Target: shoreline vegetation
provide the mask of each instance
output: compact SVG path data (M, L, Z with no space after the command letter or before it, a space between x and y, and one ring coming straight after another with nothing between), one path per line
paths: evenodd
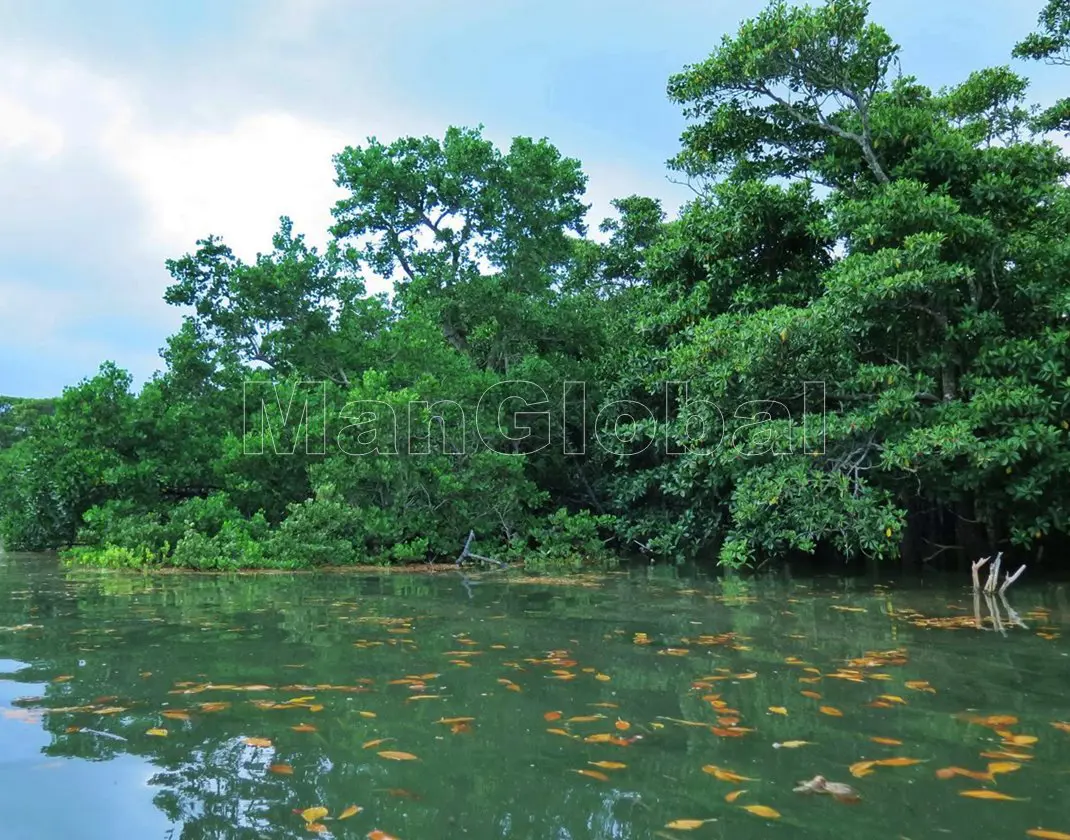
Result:
M1058 144L1070 131L1070 101L1032 105L1027 80L1007 66L978 69L955 86L934 91L900 65L899 48L860 0L836 0L810 8L776 2L668 81L668 94L690 120L669 170L697 194L672 220L651 197L623 196L597 235L586 229L583 167L544 139L517 138L503 151L469 128L347 147L333 158L340 188L329 246L317 251L283 218L269 250L245 264L216 236L166 264L173 281L164 298L187 314L161 352L165 369L136 391L130 375L111 363L51 401L0 398L0 542L13 550L59 550L65 561L97 567L201 570L454 567L458 558L552 572L607 566L636 551L658 563L713 558L724 568L761 568L797 553L835 559L955 565L997 553L1038 566L1070 549L1070 159ZM1034 34L1007 48L1009 58L1070 64L1070 0L1048 0ZM393 296L367 294L370 276L393 282Z

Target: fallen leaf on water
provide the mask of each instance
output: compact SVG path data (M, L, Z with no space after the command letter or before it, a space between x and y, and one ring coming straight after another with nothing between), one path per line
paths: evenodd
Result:
M782 706L770 706L768 710L772 713L780 715L787 715L788 713L787 709Z
M875 736L870 738L872 742L885 745L895 746L902 745L902 741L895 739Z
M712 821L713 820L683 819L679 819L669 823L664 827L679 830L692 830L700 827L707 822Z
M973 715L961 715L964 719L971 723L992 728L1011 726L1018 723L1018 718L1012 715L993 715L985 717L981 717Z
M628 767L625 763L613 761L590 761L589 764L605 769L622 769Z
M806 745L810 745L815 743L803 740L789 740L778 744L774 744L774 747L791 748L797 748Z
M936 693L936 689L931 686L928 681L920 680L913 681L909 681L905 682L905 686L913 690L923 691L931 693Z
M393 738L380 738L366 742L362 745L364 749L370 749L389 741L394 740Z
M826 715L839 717L843 716L843 712L834 707L828 706L820 706L819 709L820 712Z
M890 703L904 704L908 703L904 699L896 695L891 695L886 694L878 696L880 699Z
M778 819L782 815L774 809L770 807L762 805L745 805L747 806L742 806L744 810L761 817L769 819Z
M1062 731L1070 733L1070 723L1064 722L1052 722L1051 725L1056 728Z
M310 823L315 822L328 815L329 811L326 807L318 806L311 807L299 812L302 817L305 821Z
M324 833L327 831L327 827L321 823L315 822L307 822L305 827L307 831L315 833Z
M53 679L52 682L56 683L60 683L69 681L73 679L73 675L62 675Z
M999 759L1009 759L1017 761L1025 761L1032 760L1033 756L1029 754L1011 752L1007 751L998 750L996 751L985 751L981 753L981 757Z
M949 779L958 776L966 777L978 781L993 781L991 774L986 772L974 771L959 767L953 767L944 768L938 769L935 774L939 779Z
M403 760L417 760L417 756L410 753L398 751L380 751L378 754L382 757L387 759L400 761Z
M566 723L574 723L595 722L604 719L604 715L589 715L585 716L575 716L567 720Z
M753 781L756 779L743 776L734 772L725 770L715 765L704 765L702 770L707 773L722 781L732 782Z
M1031 735L1015 734L1008 732L1001 731L997 732L1003 739L1004 743L1016 746L1030 746L1038 742L1038 737Z
M227 702L206 702L199 704L199 707L202 712L218 712L227 709L231 704Z
M1070 834L1062 832L1040 828L1034 828L1026 831L1027 835L1045 840L1070 840Z
M392 835L390 835L383 831L376 829L367 834L367 840L399 840Z
M803 690L799 692L802 695L812 699L821 699L822 695L816 691L808 690Z
M992 800L1019 801L1027 801L1020 798L1012 797L994 790L980 789L982 790L969 790L959 791L959 795L972 798Z
M369 711L359 711L359 715L366 718L374 718L377 716L376 713Z
M562 713L559 711L549 711L551 712L546 712L543 716L546 721L554 721L558 720L562 717Z
M886 766L899 767L910 766L924 762L924 760L912 758L900 757L894 757L885 759L876 760L872 763L879 766Z
M871 760L869 761L861 761L850 765L849 770L852 775L858 778L868 775L873 772L871 768L875 762Z
M453 725L463 723L468 723L474 721L475 717L454 717L452 718L441 718L435 723L446 725Z
M340 820L345 820L355 815L363 810L360 806L350 805L342 811L338 818Z
M589 704L593 707L606 708L614 709L619 708L619 704L608 702L597 702Z
M988 773L992 775L1012 772L1018 770L1022 765L1017 762L993 762L988 764Z
M726 794L725 799L726 803L734 803L742 794L747 792L746 789L741 789Z
M572 734L565 730L557 728L550 728L545 731L551 734L561 735L569 737L572 737Z
M244 743L249 746L266 748L272 746L272 743L270 739L262 738L250 738L248 737L244 739Z
M605 682L611 680L611 677L608 675L603 673L599 673L594 676L596 680Z
M291 727L292 730L298 732L312 732L317 731L314 725L302 723L303 724L298 724Z
M146 734L152 736L166 737L168 733L166 729L160 728L151 728L145 732Z
M630 728L631 724L624 720L618 718L615 724L615 728L620 731L626 731Z
M757 672L748 672L734 675L735 679L743 680L746 679L753 679L758 676Z
M573 772L603 781L609 781L609 777L605 774L598 771L583 769L575 769Z
M268 769L270 772L282 775L292 775L294 771L292 766L288 764L271 764Z
M182 720L189 720L190 716L187 712L177 711L166 711L162 712L162 716L169 719Z

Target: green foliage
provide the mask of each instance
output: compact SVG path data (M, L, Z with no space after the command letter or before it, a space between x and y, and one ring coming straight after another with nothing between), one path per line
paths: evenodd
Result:
M473 128L345 148L334 159L343 197L333 209L332 241L319 252L283 219L270 251L245 264L215 237L168 265L174 281L165 296L189 315L162 353L167 369L134 394L129 376L110 364L51 403L0 400L0 539L9 548L64 548L79 562L126 566L171 565L192 569L297 568L455 559L471 530L480 554L544 569L574 569L637 549L664 560L712 557L733 568L800 552L884 558L956 544L968 552L1064 543L1070 533L1070 189L1070 160L1042 135L1066 117L1065 101L1043 111L1027 101L1028 82L1007 67L983 68L936 92L899 70L899 49L861 0L837 0L813 7L774 2L698 63L671 77L668 93L690 119L673 165L699 193L672 221L653 198L619 198L601 241L585 238L582 169L545 140L518 138L501 151ZM1065 63L1069 15L1065 0L1052 0L1014 56ZM393 297L367 295L366 276L393 281Z

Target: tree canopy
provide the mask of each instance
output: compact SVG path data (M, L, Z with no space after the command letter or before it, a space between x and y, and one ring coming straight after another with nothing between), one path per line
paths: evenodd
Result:
M128 375L110 364L42 409L0 400L0 540L10 548L64 547L77 559L109 565L169 564L194 568L283 567L454 559L463 548L499 559L568 566L637 549L667 560L714 558L726 566L758 565L797 552L853 557L918 559L1066 545L1070 527L1070 161L1049 134L1068 129L1066 101L1043 108L1028 101L1028 81L1007 67L979 68L957 85L934 91L901 67L899 48L861 0L833 0L815 8L775 2L667 84L689 121L670 168L688 178L698 195L671 220L654 198L623 196L596 237L586 231L583 168L544 139L519 138L499 150L475 128L348 147L334 157L341 188L328 247L317 251L283 218L270 250L245 264L216 236L167 264L173 279L165 298L189 314L162 354L167 368L136 392ZM1070 5L1050 0L1036 32L1013 48L1014 57L1067 63ZM366 293L372 277L391 281L390 296Z

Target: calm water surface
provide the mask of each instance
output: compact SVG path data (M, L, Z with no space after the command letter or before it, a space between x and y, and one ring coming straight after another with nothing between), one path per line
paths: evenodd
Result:
M846 582L691 582L632 573L593 578L579 585L458 575L139 576L64 570L48 559L0 554L0 838L7 840L83 840L334 837L590 840L597 838L1017 838L1034 829L1070 832L1070 588L1016 586L1000 614L1006 634L973 628L973 598L962 587L885 587ZM796 782L818 775L854 786L862 800L855 804L792 792ZM915 763L857 764L899 758ZM363 810L341 820L349 805Z

